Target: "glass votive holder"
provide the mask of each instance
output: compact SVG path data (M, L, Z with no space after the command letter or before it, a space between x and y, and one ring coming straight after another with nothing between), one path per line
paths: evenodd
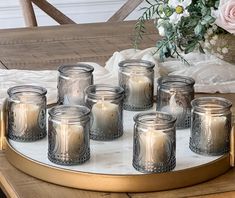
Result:
M51 162L62 165L71 165L80 164L86 162L90 157L90 143L89 139L90 121L90 111L87 107L83 106L76 106L63 105L59 106L55 106L49 110L48 127L48 158Z
M154 86L153 88L154 76L154 71L153 69L155 65L151 62L142 60L138 60L132 59L133 60L129 60L121 61L119 64L119 86L120 86L125 90L125 94L123 104L125 110L135 111L139 111L148 109L152 107L153 105L153 94Z
M133 156L133 167L140 172L147 173L166 172L171 170L175 168L176 164L176 156L175 158L176 150L176 131L175 126L176 118L169 114L161 112L152 112L148 113L141 113L137 114L134 118L135 123L134 126L134 133Z
M9 96L8 99L8 132L7 136L11 139L17 141L26 142L35 141L43 138L47 135L46 128L46 97L47 89L37 86L25 85L17 86L9 88L7 92Z
M64 65L60 67L59 66L58 72L59 70L58 85L58 104L71 105L84 105L84 91L86 87L93 84L93 76L92 72L94 71L94 68L88 64L78 63L79 64L69 65Z
M103 141L115 139L123 135L123 101L124 91L121 87L102 84L90 85L86 90L86 104L91 110L91 123L90 138L94 140L103 140Z
M173 115L177 118L176 124L176 128L178 129L189 128L191 124L191 102L194 98L194 86L195 82L192 78L183 76L174 75L170 75L170 76L161 77L158 79L157 96L157 111L161 111L166 112Z
M231 120L231 113L230 109L233 104L228 100L223 98L217 97L200 97L202 98L197 98L192 101L192 120L191 129L190 142L189 146L192 151L199 154L206 155L210 155L214 156L223 154L229 152L230 144Z

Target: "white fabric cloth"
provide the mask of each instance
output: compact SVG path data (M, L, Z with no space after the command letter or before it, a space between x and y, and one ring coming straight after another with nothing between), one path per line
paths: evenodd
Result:
M14 69L10 70L0 69L0 104L7 96L7 91L9 87L20 85L34 85L41 86L47 89L47 103L50 104L57 102L57 85L58 71L54 70L33 71L31 70L16 70ZM93 66L94 68L94 81L97 83L104 83L103 78L107 80L108 83L110 79L109 80L110 75L108 71L103 67L95 63L86 62L89 64Z
M104 67L94 63L86 62L94 67L94 83L98 84L100 83L116 85L118 84L118 63L123 60L128 59L140 59L152 61L156 64L155 71L155 95L156 93L156 81L160 76L169 74L189 76L195 79L196 82L195 86L196 92L204 92L213 93L217 92L224 93L235 93L235 65L230 64L219 59L211 55L207 55L195 53L191 53L184 56L191 64L191 66L184 65L183 63L176 59L168 59L167 61L160 63L157 57L153 55L155 48L147 48L149 49L141 50L129 49L118 52L114 52L113 56L107 61ZM0 102L7 97L7 89L13 86L25 84L36 85L45 87L48 92L47 96L49 104L56 102L57 98L57 78L58 72L54 70L35 71L23 70L8 70L0 69Z
M153 55L156 49L157 48L147 48L149 49L135 51L134 49L124 50L120 52L115 52L111 58L107 62L105 68L113 74L113 78L116 80L118 69L118 62L127 59L140 59L152 61L156 64L155 69L155 89L154 93L156 94L156 88L157 80L160 76L167 75L180 75L192 77L195 81L195 88L196 92L215 93L215 92L226 93L235 93L235 65L229 63L219 59L213 55L207 54L191 53L184 56L186 60L190 63L190 66L183 64L180 60L171 58L166 60L165 62L159 62L158 57Z

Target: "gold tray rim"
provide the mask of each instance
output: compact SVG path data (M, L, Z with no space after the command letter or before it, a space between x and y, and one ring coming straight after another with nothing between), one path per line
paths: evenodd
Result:
M114 192L150 192L154 191L167 190L189 186L201 183L207 181L225 173L231 168L230 163L230 154L224 155L215 160L205 164L186 169L164 173L146 174L130 174L132 175L107 174L83 172L65 169L48 165L38 161L36 161L26 156L19 152L11 146L7 138L5 138L5 151L7 159L13 166L27 174L42 180L59 185L69 187L87 190Z

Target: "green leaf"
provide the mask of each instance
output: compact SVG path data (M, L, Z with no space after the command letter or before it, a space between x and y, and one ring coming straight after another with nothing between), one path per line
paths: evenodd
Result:
M168 17L169 17L173 14L173 10L169 7L167 6L164 10L165 15Z
M195 36L201 35L203 28L203 27L199 22L195 28L194 29L194 33L197 35Z
M203 7L201 10L202 15L205 16L209 14L210 13L210 9L209 11L207 7Z
M206 15L202 20L201 24L204 25L209 24L213 22L214 22L215 19L211 16L210 15Z
M217 1L215 3L215 8L218 8L219 7L219 3L221 2Z

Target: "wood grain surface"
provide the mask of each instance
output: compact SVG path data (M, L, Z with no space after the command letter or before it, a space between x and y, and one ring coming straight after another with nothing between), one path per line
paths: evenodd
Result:
M14 68L21 69L32 69L36 70L45 69L55 69L62 64L67 63L75 63L81 61L95 62L104 65L106 61L110 58L115 51L119 51L130 48L133 48L134 28L135 22L131 21L130 22L112 23L80 24L82 25L68 25L49 27L39 27L7 30L0 30L0 59L5 66L10 69ZM141 45L139 47L143 49L152 46L154 46L157 39L155 29L152 24L147 24L147 32Z
M5 30L0 30L0 67L37 70L44 69L55 69L60 65L66 63L75 63L79 61L92 61L103 65L114 52L126 49L132 47L133 30L135 22L89 24L83 25L70 25L49 27L29 28ZM7 161L3 150L0 153L0 184L3 191L9 197L32 198L73 198L77 197L100 198L126 198L130 197L137 198L153 198L158 197L163 198L174 197L207 197L211 198L226 197L235 197L235 169L232 169L223 175L210 181L190 187L166 191L147 193L117 193L95 192L69 188L55 185L36 179L17 170ZM140 48L145 48L153 46L157 38L155 30L151 24L147 24L148 30ZM235 94L217 94L217 96L223 96L235 102Z

